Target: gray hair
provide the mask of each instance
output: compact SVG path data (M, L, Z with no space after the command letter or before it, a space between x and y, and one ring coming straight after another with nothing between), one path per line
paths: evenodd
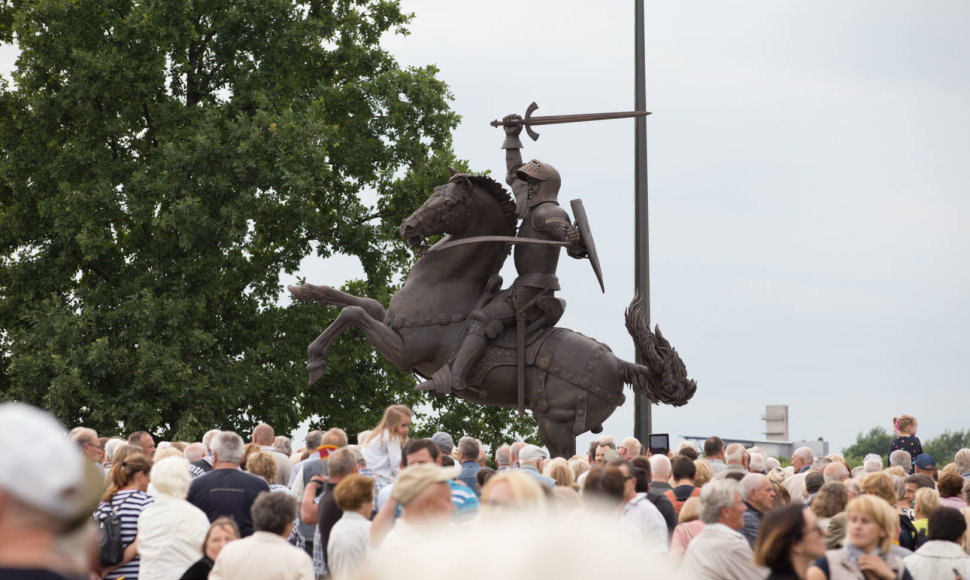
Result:
M112 462L115 451L122 445L126 444L125 440L118 438L110 438L105 444L105 461Z
M652 455L650 459L651 476L655 479L669 479L671 472L671 463L669 458L664 455Z
M881 456L871 453L866 455L863 462L863 468L866 473L873 473L881 471L883 466Z
M282 492L261 492L252 505L251 511L253 526L256 531L264 531L280 535L284 533L288 524L294 521L296 517L298 504L296 499L288 493Z
M954 462L961 475L970 472L970 448L962 448L957 451L954 457Z
M332 452L327 459L327 464L330 475L340 477L348 475L354 472L354 468L358 465L357 459L352 451L346 447L342 447Z
M727 446L725 450L725 462L735 462L739 463L742 461L745 451L744 446L738 443L732 443Z
M308 432L305 438L305 442L306 448L311 450L315 450L321 446L322 439L323 435L323 431L319 430L312 430Z
M510 458L515 458L513 459L518 460L520 451L527 445L525 442L519 441L510 445Z
M292 453L292 443L290 438L282 435L277 435L272 446L274 450L287 456L290 456Z
M244 454L244 443L242 438L237 434L231 431L221 431L211 439L210 449L218 462L223 462L239 464Z
M464 461L473 460L471 461L477 460L480 450L480 446L478 442L474 437L464 436L459 440L458 447L459 451L462 453Z
M721 508L729 508L733 506L740 492L740 484L732 478L725 478L707 483L701 489L700 495L699 518L706 524L713 524L718 522Z
M766 476L761 474L749 473L743 477L740 483L740 492L743 500L748 502L751 492L756 491L763 485L763 482L769 480Z
M812 448L805 446L796 449L793 454L793 459L798 458L802 459L806 463L810 464L814 462L814 452Z
M780 468L780 462L777 458L773 457L767 457L765 460L765 471L770 472L776 468Z
M206 449L211 451L212 448L211 445L213 438L221 432L219 429L213 429L208 431L203 435L201 443L206 447Z
M897 449L890 454L889 459L890 466L898 466L909 472L912 465L912 456L907 450Z
M824 468L823 473L824 479L826 483L831 482L841 482L848 478L850 474L848 468L842 462L832 462Z
M197 442L195 442L188 445L183 452L183 455L186 460L190 462L197 461L205 457L207 453L204 444Z
M69 434L70 439L76 444L80 445L86 442L91 444L98 445L99 443L97 432L94 429L81 426L72 429Z
M354 457L357 463L358 468L366 468L366 460L359 445L347 445L346 448Z
M824 467L833 462L833 460L827 457L817 457L814 461L811 468L819 471L823 471Z
M192 480L189 470L189 464L186 459L172 456L165 458L153 464L150 473L151 482L160 493L180 499L185 499Z
M749 461L749 469L755 471L760 472L764 471L765 465L765 458L762 454L756 453L751 453Z
M509 444L504 444L497 448L495 455L495 461L497 466L501 467L505 466L509 466L511 462L511 448Z

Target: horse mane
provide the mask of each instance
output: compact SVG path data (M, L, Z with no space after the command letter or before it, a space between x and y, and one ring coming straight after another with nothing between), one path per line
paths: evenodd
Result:
M516 233L517 225L518 221L516 213L516 204L511 194L498 182L484 175L459 173L454 175L450 178L449 182L452 183L465 179L484 190L492 196L499 205L505 217L507 226L507 232L503 235L514 236Z

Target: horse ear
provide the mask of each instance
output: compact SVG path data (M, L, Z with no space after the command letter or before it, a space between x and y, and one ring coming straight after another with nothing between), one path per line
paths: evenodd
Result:
M460 172L454 168L450 166L448 166L448 170L449 170L451 176L453 176L459 174Z

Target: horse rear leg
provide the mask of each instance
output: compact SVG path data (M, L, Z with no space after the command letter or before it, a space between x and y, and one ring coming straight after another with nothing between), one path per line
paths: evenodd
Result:
M297 286L288 286L288 290L300 301L317 304L321 306L333 305L343 308L349 306L356 306L361 308L370 316L379 322L383 321L386 313L384 307L376 300L366 297L358 297L325 285L302 284Z
M359 328L379 353L387 358L401 370L409 368L404 359L405 353L403 340L398 333L374 318L360 306L348 306L343 308L335 320L308 346L308 360L309 384L315 383L326 371L330 345L343 331L352 326Z

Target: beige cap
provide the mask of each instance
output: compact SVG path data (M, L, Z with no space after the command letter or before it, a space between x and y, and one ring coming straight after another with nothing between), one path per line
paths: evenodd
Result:
M460 474L461 468L457 466L446 468L433 464L420 464L407 467L402 470L394 482L392 496L400 504L405 507L409 504L422 492L429 486L435 483L444 482L454 479Z

